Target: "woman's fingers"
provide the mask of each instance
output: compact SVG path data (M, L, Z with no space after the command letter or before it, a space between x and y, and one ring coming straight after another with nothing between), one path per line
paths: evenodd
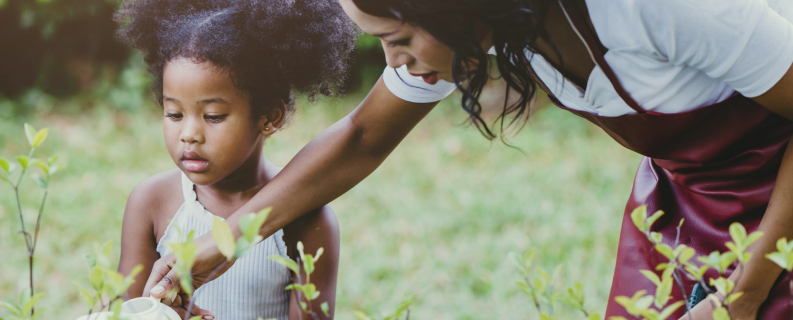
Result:
M145 297L150 295L159 299L163 299L168 291L178 285L179 281L175 271L172 267L175 262L173 256L169 254L155 262L150 275L144 288L143 295Z

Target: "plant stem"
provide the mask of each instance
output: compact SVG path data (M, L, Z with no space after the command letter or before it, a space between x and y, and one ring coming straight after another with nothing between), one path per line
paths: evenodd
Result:
M693 320L693 316L690 311L692 311L691 310L688 303L688 298L685 291L682 281L680 273L678 269L676 269L680 267L676 267L674 272L673 273L673 277L675 281L679 287L683 296L683 301L685 302L686 312L689 316L689 320Z
M210 282L218 272L226 266L228 265L228 260L226 260L213 270L208 277L205 282L206 283ZM196 298L192 297L191 296L190 300L184 320L188 320L190 318L192 309L193 309Z
M38 215L34 234L33 243L33 250L31 251L35 251L37 243L37 240L39 233L41 221L42 219L44 206L48 195L48 189L45 189Z

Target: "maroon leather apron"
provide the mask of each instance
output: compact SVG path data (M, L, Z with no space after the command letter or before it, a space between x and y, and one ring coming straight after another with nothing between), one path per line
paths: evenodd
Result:
M632 222L629 214L637 207L647 203L649 214L658 210L665 210L665 215L653 225L653 231L662 233L665 243L673 245L679 220L685 218L680 237L680 243L694 248L698 256L707 255L713 251L727 251L724 243L730 240L728 228L732 222L743 223L749 232L756 230L768 204L784 151L793 132L793 123L782 117L772 113L752 100L737 94L722 102L687 112L672 114L662 114L642 109L623 88L598 47L599 41L589 27L583 14L572 1L561 0L563 7L584 41L597 65L602 69L622 99L638 113L614 117L603 117L565 107L555 97L548 95L552 102L558 106L588 120L601 128L621 145L645 156L640 163L631 195L624 212L616 264L606 315L631 317L613 300L617 296L631 296L639 290L647 290L650 295L655 293L655 285L640 274L639 270L655 270L655 266L666 261ZM788 275L784 272L771 291L768 299L759 311L758 319L789 319L791 310L789 302ZM686 279L684 286L687 296L691 292L694 282ZM674 299L683 300L680 290L675 286L673 292ZM684 315L685 308L681 308L671 319ZM706 275L706 279L718 276L712 269Z

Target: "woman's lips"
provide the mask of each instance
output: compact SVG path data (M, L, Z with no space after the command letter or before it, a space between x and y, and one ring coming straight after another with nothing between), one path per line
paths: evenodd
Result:
M409 73L413 76L420 77L427 83L431 85L435 84L439 81L438 74L437 72L429 72L431 73L419 74Z
M187 171L196 173L204 171L208 166L208 161L202 158L197 152L193 151L184 151L182 155L182 163L184 167Z

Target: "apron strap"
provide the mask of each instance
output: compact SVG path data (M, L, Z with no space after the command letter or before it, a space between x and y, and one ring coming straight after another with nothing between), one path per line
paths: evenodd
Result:
M578 36L584 43L592 59L595 63L604 73L607 77L618 94L627 105L640 114L646 113L624 89L619 80L604 58L599 46L600 42L596 34L591 31L582 13L576 4L571 0L558 0L563 12Z

